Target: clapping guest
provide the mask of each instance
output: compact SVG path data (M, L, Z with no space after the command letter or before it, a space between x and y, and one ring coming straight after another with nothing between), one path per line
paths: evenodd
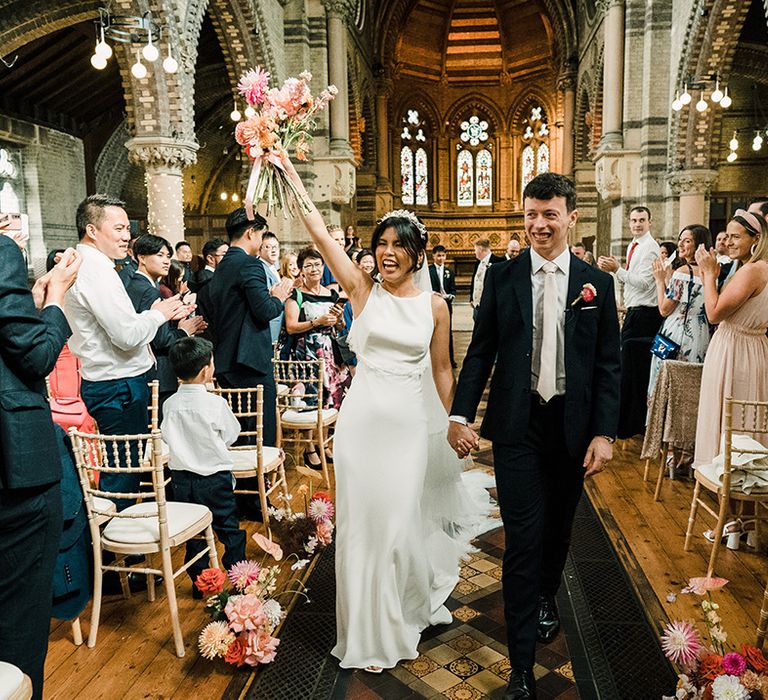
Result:
M696 252L696 259L703 279L706 314L710 322L719 325L710 343L704 364L699 405L694 466L709 464L720 451L723 422L723 402L725 397L751 401L768 401L768 339L765 334L768 327L768 223L759 215L739 209L728 224L729 253L733 259L737 247L751 251L747 263L740 266L729 282L718 292L719 267L714 251L708 251L701 245ZM754 436L766 445L768 439L764 434Z
M133 306L138 313L151 309L153 304L161 298L160 280L167 276L171 263L171 247L166 239L156 236L147 234L138 238L134 245L134 255L138 262L138 268L125 286ZM156 360L156 377L159 383L160 409L168 397L176 391L178 384L169 357L171 346L178 340L203 331L207 325L201 316L195 316L171 322L161 325L150 345Z
M188 283L189 289L193 292L199 292L201 288L210 281L219 263L226 253L229 247L228 242L220 238L215 238L208 241L203 245L202 256L205 262L204 266L192 275Z
M659 311L665 319L660 331L665 337L679 345L679 349L674 358L679 361L699 363L704 361L711 335L709 323L705 312L703 287L695 256L696 250L703 245L707 250L712 247L711 233L705 226L691 225L684 228L679 236L675 270L666 266L661 257L653 261L652 266L657 292ZM653 393L662 360L653 355L648 390L649 398Z
M61 309L67 289L73 284L80 266L80 256L71 250L64 252L59 262L37 282L31 294L27 284L27 265L15 239L0 234L0 347L0 478L0 587L0 661L14 664L31 678L34 699L42 698L45 660L48 644L54 572L62 528L61 463L51 411L45 399L45 378L51 371L71 331ZM117 275L113 272L114 281L121 286Z

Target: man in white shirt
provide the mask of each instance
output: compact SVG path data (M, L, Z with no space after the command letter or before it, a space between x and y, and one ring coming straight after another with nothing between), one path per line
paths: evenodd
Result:
M507 260L511 260L517 258L521 251L521 246L519 241L515 238L511 238L507 246L505 257Z
M81 362L81 395L90 414L96 421L102 434L113 435L145 433L147 429L149 396L148 373L155 365L149 346L159 327L167 321L185 318L193 311L176 297L155 302L149 310L137 313L115 269L114 260L126 257L130 231L128 218L122 201L103 194L95 194L86 198L78 207L76 221L80 242L77 247L82 263L77 280L65 297L64 313L73 332L69 347ZM122 492L138 490L137 475L103 474L101 484L104 490ZM129 502L118 500L118 507L125 507Z
M489 268L493 263L505 261L505 258L494 255L491 250L489 239L479 239L474 243L475 255L477 261L474 268L470 293L470 302L473 309L473 320L476 320L483 292L485 277Z
M716 237L714 246L717 257L717 262L722 265L731 262L730 258L728 254L728 235L726 231L721 231Z
M447 251L445 247L441 245L435 245L432 251L433 259L433 264L428 268L432 290L440 295L447 302L449 313L449 321L452 322L452 304L456 294L455 278L451 270L446 267ZM449 337L449 353L452 367L456 368L454 354L452 332Z
M598 267L604 271L614 273L623 286L623 295L626 312L621 334L622 352L622 390L621 413L618 436L624 438L644 432L647 409L647 389L650 371L650 343L660 329L663 319L658 309L655 285L652 269L653 260L660 256L660 247L650 233L651 213L647 207L635 206L630 210L629 221L632 238L627 250L626 264L622 268L614 256L599 256Z

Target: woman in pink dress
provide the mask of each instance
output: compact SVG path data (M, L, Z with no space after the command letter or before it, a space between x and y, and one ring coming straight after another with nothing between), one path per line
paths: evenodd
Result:
M761 215L739 209L728 224L727 231L730 248L742 248L751 252L751 257L718 293L717 282L720 268L713 251L707 251L701 245L695 256L703 279L706 314L711 324L720 324L710 343L704 363L697 428L694 466L710 463L721 450L721 437L723 426L723 402L726 397L752 401L768 401L768 266L768 225ZM755 438L768 445L768 437L757 434Z

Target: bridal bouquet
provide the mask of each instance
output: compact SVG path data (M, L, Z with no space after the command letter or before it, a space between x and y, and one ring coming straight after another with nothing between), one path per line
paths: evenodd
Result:
M667 624L661 638L662 648L667 658L679 667L677 690L673 696L665 696L662 700L755 700L768 697L768 661L760 649L743 643L738 650L730 647L718 613L719 605L713 600L712 593L721 588L728 582L724 579L710 578L693 578L682 592L695 594L704 597L700 604L707 630L703 635L691 622L678 620ZM671 593L668 599L671 603L676 597Z
M306 160L312 139L312 132L318 127L315 118L339 92L332 84L316 97L312 95L308 84L312 78L311 73L304 71L296 78L287 78L280 88L269 86L270 74L257 66L242 76L236 88L250 106L246 113L247 118L236 126L235 137L253 163L245 198L245 205L249 218L253 217L253 202L266 201L268 216L276 205L281 208L286 216L288 212L295 214L297 204L303 212L308 212L307 205L281 167L281 153L294 149L298 160Z

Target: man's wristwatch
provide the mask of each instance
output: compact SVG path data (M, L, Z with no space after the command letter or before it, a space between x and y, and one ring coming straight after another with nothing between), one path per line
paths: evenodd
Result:
M599 435L596 437L600 437L604 439L611 444L615 443L616 438L606 435Z

